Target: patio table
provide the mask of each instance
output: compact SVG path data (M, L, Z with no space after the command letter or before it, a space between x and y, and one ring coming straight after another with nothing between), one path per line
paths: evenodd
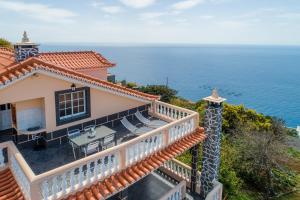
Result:
M96 127L95 130L96 132L94 137L90 137L87 135L89 135L88 133L84 133L76 137L69 138L70 141L74 144L80 149L85 146L86 146L90 143L98 140L102 140L106 137L112 134L115 134L116 132L116 131L105 126L98 126L100 127Z

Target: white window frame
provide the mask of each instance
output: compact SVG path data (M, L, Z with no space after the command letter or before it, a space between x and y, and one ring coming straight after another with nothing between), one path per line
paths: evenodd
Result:
M62 120L71 118L85 114L86 114L86 91L84 90L78 90L80 91L68 92L60 94L59 94L58 98L59 104L59 119ZM76 92L78 95L78 99L77 97L78 103L77 109L79 109L79 100L83 99L83 108L84 108L83 112L79 112L74 114L74 107L73 103L74 101L73 96ZM66 95L67 95L70 94L71 98L70 103L71 101L71 113L70 115L60 116L60 111L63 110L65 111L65 115L66 114L66 110L70 108L68 107L67 109L66 104ZM61 102L60 101L60 96L63 95L64 97L64 102L65 104L64 109L61 109L60 106ZM79 98L79 93L83 92L83 97L81 98Z

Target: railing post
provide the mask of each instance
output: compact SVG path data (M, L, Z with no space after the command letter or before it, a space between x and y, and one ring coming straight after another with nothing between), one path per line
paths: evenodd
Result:
M163 146L167 146L169 143L169 133L168 129L165 129L163 132Z
M125 148L121 148L119 154L120 152L119 160L120 158L120 171L126 168L126 149Z
M40 200L44 199L41 193L40 185L37 181L33 181L32 183L31 181L30 188L30 200Z

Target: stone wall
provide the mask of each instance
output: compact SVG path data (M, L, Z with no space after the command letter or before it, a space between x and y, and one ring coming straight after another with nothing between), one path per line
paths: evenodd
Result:
M218 103L208 102L208 106L206 110L204 121L204 126L207 137L204 142L203 149L202 171L201 174L201 196L204 200L207 195L213 188L213 181L218 179L218 175L220 163L220 142L221 138L222 118L222 112L223 108L222 103Z

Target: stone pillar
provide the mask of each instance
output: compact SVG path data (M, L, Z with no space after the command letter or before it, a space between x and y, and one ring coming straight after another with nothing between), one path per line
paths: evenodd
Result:
M195 145L191 150L192 158L191 169L192 167L191 174L191 191L192 193L196 193L197 179L198 164L199 144Z
M203 99L208 102L207 108L205 114L204 121L204 125L205 133L207 137L204 142L203 147L203 151L201 179L201 184L200 193L201 199L205 199L207 195L213 188L213 181L218 180L218 176L220 161L220 143L221 137L222 119L223 103L226 99L219 97L215 88L210 96Z

